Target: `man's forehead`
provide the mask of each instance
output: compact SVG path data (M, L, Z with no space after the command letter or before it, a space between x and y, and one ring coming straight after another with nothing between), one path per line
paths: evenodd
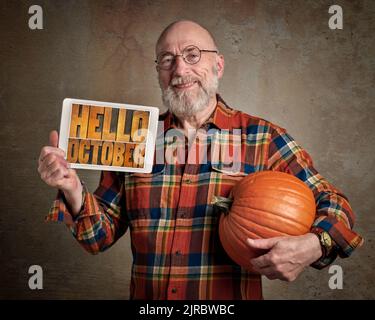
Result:
M180 41L166 42L160 43L157 49L158 54L159 53L166 52L170 52L175 53L175 51L181 51L187 47L192 45L197 47L201 49L205 49L208 45L204 45L201 41L197 41L197 39L187 39L185 40Z
M158 54L162 52L169 51L173 52L177 50L181 50L190 45L194 45L202 49L214 49L215 47L214 41L208 31L196 24L192 23L178 23L165 32L162 37L159 41L156 48L156 53Z

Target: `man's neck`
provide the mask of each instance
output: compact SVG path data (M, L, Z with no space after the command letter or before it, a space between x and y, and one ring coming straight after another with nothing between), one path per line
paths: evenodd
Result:
M189 129L192 130L198 130L203 124L211 115L213 111L214 111L217 104L216 94L215 96L210 99L207 107L193 116L188 118L180 119L179 117L179 126L184 132L187 137L188 135Z

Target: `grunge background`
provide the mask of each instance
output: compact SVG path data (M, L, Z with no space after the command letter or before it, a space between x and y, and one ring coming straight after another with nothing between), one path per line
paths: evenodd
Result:
M57 192L43 184L37 173L37 161L41 147L47 143L49 131L59 127L62 102L65 97L157 106L163 111L154 63L154 45L162 29L172 21L183 18L192 19L208 28L216 38L219 48L226 58L226 70L220 88L223 98L232 106L283 126L312 155L317 169L347 195L357 216L355 230L365 237L365 244L348 259L335 261L344 270L344 286L342 290L330 290L328 268L320 271L309 268L294 283L264 280L264 295L266 299L374 299L375 178L372 170L375 166L374 102L375 98L375 1L324 0L216 1L154 1L42 0L24 1L0 0L0 174L1 190L0 231L0 299L128 299L131 264L129 237L125 236L109 250L97 256L91 256L78 245L64 225L44 224L44 218ZM44 290L30 290L28 286L28 267L39 264L44 270ZM36 4L43 7L44 30L30 30L28 26L28 8ZM333 4L342 6L344 19L343 30L330 30L328 7ZM79 171L91 190L96 188L99 172Z

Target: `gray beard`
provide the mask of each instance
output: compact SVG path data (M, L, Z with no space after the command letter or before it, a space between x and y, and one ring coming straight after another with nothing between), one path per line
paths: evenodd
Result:
M206 84L206 85L198 81L198 89L191 92L183 90L180 93L175 91L174 90L172 85L169 85L166 90L162 90L162 99L164 104L173 114L182 119L189 118L195 115L199 112L205 109L208 105L211 98L215 96L218 88L218 81L217 70L214 70L212 81Z

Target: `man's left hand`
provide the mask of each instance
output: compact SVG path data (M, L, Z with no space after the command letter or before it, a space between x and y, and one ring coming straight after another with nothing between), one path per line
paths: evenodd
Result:
M311 233L300 236L293 236L277 237L266 239L247 239L247 243L251 249L265 249L269 250L267 253L251 260L254 270L265 276L270 280L277 279L288 281L294 281L303 270L312 263L319 259L322 255L322 251L318 237Z

